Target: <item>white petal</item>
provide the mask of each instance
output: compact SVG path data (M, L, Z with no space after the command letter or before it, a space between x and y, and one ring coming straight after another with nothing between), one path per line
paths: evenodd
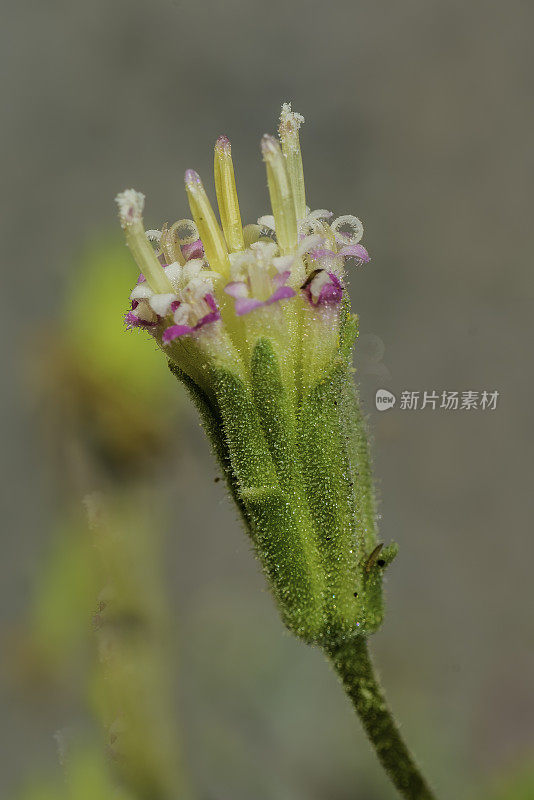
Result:
M168 278L173 286L173 288L178 289L181 281L182 275L182 266L178 262L174 262L165 267L165 273Z
M169 311L172 302L178 299L177 295L173 293L162 293L160 294L154 294L149 300L151 308L160 316L165 316Z
M278 272L282 272L287 270L291 268L295 260L295 256L287 255L285 256L276 257L272 259L272 263L275 267Z
M274 216L270 215L265 215L257 219L258 225L267 228L275 232L275 221Z
M321 235L317 234L313 234L304 237L297 247L297 252L300 256L312 249L320 247L322 244L324 247L324 239Z
M130 295L130 300L139 300L148 299L154 294L152 289L149 287L146 281L136 285Z
M309 212L308 216L313 219L327 219L332 216L332 212L325 209L317 209Z
M189 316L191 311L191 307L188 303L182 302L174 313L173 317L175 324L181 325L188 324Z
M203 259L191 259L184 265L183 270L183 277L184 281L188 281L195 277L197 277L203 268L204 264Z

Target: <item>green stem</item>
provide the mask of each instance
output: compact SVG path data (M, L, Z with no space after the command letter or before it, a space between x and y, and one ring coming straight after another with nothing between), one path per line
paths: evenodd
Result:
M395 721L388 707L369 655L366 638L362 635L353 639L327 649L327 653L343 683L346 693L350 698L383 767L402 797L408 800L435 800L435 796L422 776L403 740Z

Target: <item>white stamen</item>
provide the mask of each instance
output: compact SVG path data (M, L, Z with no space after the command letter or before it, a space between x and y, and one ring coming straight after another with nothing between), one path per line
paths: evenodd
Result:
M116 196L115 200L118 206L121 225L125 227L141 220L144 207L145 195L133 189L127 189Z
M305 121L304 116L297 112L292 111L291 103L283 103L281 111L279 132L282 136L286 135L289 146L298 149L298 138L291 135L297 133L301 126Z

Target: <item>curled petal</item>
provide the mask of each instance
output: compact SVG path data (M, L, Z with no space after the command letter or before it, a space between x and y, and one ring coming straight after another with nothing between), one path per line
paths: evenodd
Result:
M344 245L350 245L357 244L361 239L363 235L363 225L359 219L352 215L344 215L339 217L331 223L331 229L334 233L337 242ZM342 226L349 227L350 231L343 231L338 229Z
M310 211L307 216L313 219L328 219L333 216L333 213L325 209L315 209L317 210Z
M353 257L359 260L364 263L368 263L370 261L370 257L365 247L358 243L354 244L346 245L339 250L339 255L346 257Z
M302 237L313 235L322 234L324 237L325 231L325 226L320 218L309 216L299 222L299 236Z
M184 246L196 243L199 238L199 231L194 221L190 219L181 219L174 223L170 228L169 233L172 231L178 238L178 240L183 251Z

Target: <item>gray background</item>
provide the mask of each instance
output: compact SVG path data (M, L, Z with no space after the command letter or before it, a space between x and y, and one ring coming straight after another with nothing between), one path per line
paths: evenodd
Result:
M275 128L280 101L289 100L308 118L302 136L309 203L313 206L361 216L373 261L351 277L351 290L363 334L381 338L390 379L378 379L362 358L362 389L371 417L384 540L398 540L401 552L389 575L387 621L372 643L391 700L405 732L444 797L466 797L491 775L534 747L534 674L531 583L534 549L532 533L531 366L533 111L532 100L532 5L525 2L404 0L305 2L91 0L87 3L50 1L4 3L0 50L2 93L0 222L4 243L2 454L5 464L0 608L6 630L23 610L56 513L46 482L47 456L37 439L38 417L21 365L41 331L61 309L63 287L83 242L114 225L113 196L126 185L141 188L148 195L147 225L188 215L181 181L184 168L196 167L210 185L213 140L224 131L232 140L243 214L250 222L266 210L267 194L258 145L260 134ZM216 471L191 413L167 490L175 524L168 546L169 584L181 642L181 720L189 765L206 798L242 800L375 800L393 796L323 658L285 635L233 513L212 480ZM27 708L6 682L0 749L0 793L3 797L31 767L54 762L53 734L69 709ZM397 393L405 389L500 390L496 412L391 411L378 415L368 401L379 384Z

